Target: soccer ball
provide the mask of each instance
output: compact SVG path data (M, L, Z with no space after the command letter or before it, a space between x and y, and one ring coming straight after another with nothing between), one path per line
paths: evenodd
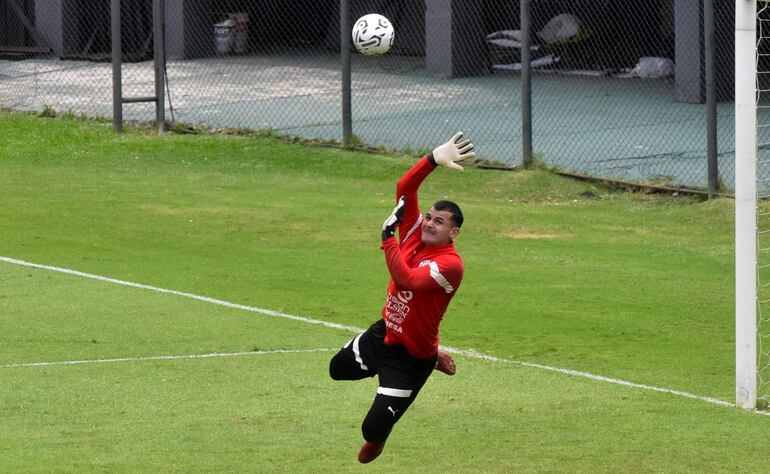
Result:
M370 56L380 55L388 52L393 43L394 37L394 28L388 19L381 15L377 14L368 14L358 19L355 23L352 32L353 43L356 49L363 54Z

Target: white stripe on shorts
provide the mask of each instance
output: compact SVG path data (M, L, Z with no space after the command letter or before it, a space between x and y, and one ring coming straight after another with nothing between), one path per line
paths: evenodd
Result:
M359 340L363 334L359 334L353 341L353 350L356 362L358 362L362 370L369 370L367 366L364 363L360 355L359 344Z
M398 389L382 387L378 387L377 392L379 394L396 397L405 398L409 398L414 390Z

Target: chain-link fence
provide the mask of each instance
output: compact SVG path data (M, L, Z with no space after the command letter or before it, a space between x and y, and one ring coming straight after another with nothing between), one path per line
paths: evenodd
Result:
M68 1L0 0L0 107L27 110L42 110L49 107L57 111L108 117L112 115L112 96L110 2L98 1ZM124 69L125 95L153 95L152 47L152 0L124 0L122 4L123 26L122 42L124 61L129 62ZM152 118L152 107L145 104L130 106L135 110L134 118Z
M531 0L531 64L532 142L535 159L565 171L634 182L703 189L707 186L706 25L703 2L680 0ZM397 35L391 52L378 58L352 54L352 140L369 145L418 152L442 142L461 128L476 142L479 157L489 163L516 165L522 161L521 0L351 0L350 23L342 26L347 39L354 20L374 11L391 19ZM165 0L166 117L175 121L214 127L265 129L306 138L341 141L343 137L340 1ZM0 0L0 107L27 110L53 109L108 117L112 115L110 2L91 0ZM733 185L733 56L734 4L714 1L716 128L719 176L725 189ZM123 97L153 96L153 0L121 0ZM151 120L155 117L152 104L123 104L125 120Z

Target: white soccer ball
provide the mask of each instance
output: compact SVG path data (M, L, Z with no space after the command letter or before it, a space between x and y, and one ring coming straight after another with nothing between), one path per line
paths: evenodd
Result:
M352 32L353 43L356 49L363 54L370 56L380 55L388 52L392 45L394 40L394 29L390 21L382 15L376 14L367 14L358 19L355 23Z

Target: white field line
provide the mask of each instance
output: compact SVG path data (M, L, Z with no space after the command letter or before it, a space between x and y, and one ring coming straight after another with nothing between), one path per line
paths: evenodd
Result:
M11 264L63 273L90 279L180 296L230 308L312 324L357 333L361 333L363 329L295 315L277 311L248 306L180 291L166 289L102 276L59 267L38 264L8 257L0 256L0 261ZM677 390L635 383L580 371L549 366L530 362L499 358L472 350L465 350L442 346L442 349L448 352L491 362L512 364L544 370L619 385L650 391L665 393L697 400L724 407L734 407L732 403L726 401ZM77 363L87 363L83 361L70 361L72 362L38 363L31 363L35 365ZM161 357L192 358L196 356L157 356ZM770 412L753 411L758 414L770 415ZM23 364L16 364L13 366L26 366ZM149 358L137 360L153 360Z
M256 351L225 353L210 353L206 354L151 356L118 358L76 360L43 362L23 363L0 365L0 369L10 368L73 365L105 363L136 362L134 361L161 361L185 359L199 359L229 357L244 356L252 356L276 354L288 354L309 353L326 352L335 351L339 349L308 349L300 350L278 350Z
M205 302L236 309L272 316L284 318L311 324L321 325L326 327L360 333L363 329L310 318L293 315L277 311L248 306L217 299L179 291L167 289L96 275L59 267L37 264L7 257L0 256L0 261L17 265L53 271L130 287L145 289L157 292L176 295Z

